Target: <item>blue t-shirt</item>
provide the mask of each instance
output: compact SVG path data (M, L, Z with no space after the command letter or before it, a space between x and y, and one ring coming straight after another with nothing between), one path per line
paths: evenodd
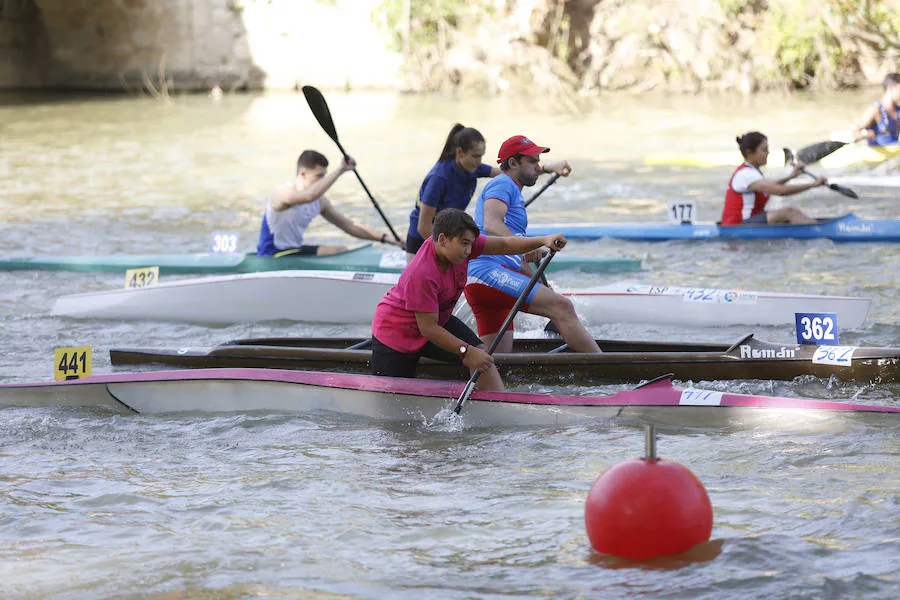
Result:
M869 146L880 146L897 144L900 136L900 121L891 117L884 106L880 101L875 103L879 110L879 119L875 126L868 127L876 132L875 139L868 142ZM900 106L895 105L895 109L900 109Z
M489 177L491 173L491 165L481 164L474 173L467 173L460 170L456 163L455 158L435 163L420 187L414 209L410 214L409 236L421 240L418 230L420 208L422 204L434 207L436 213L445 208L456 208L464 211L471 200L477 185L477 177Z
M525 236L528 224L524 198L518 184L506 174L502 173L486 184L475 204L474 220L484 234L484 204L486 199L495 198L507 204L507 211L503 221L513 234L520 236ZM501 265L518 272L521 267L521 255L483 255L478 258L470 261L470 274L473 268Z

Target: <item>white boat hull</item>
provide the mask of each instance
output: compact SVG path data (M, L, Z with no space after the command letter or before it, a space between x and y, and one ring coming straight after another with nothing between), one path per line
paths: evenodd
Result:
M37 407L63 406L99 408L124 413L237 412L259 411L290 412L329 411L380 420L433 424L439 415L448 416L465 382L433 381L318 372L239 368L114 374L89 377L81 380L0 385L0 406ZM744 395L705 390L675 388L667 378L609 396L575 396L498 392L475 392L462 410L462 424L467 426L556 425L575 423L590 419L634 419L681 426L768 425L785 426L787 416L796 415L794 422L808 428L810 423L849 415L900 416L899 408L821 401Z
M77 318L94 318L128 320L170 321L217 325L283 320L323 323L341 323L362 324L371 323L375 306L400 276L393 274L341 272L337 271L274 271L268 272L189 279L163 283L156 286L63 296L57 299L51 311L53 315Z
M281 320L327 323L370 324L377 304L400 276L391 274L315 271L279 271L181 280L150 287L63 296L57 300L51 311L53 315L81 318L168 321L219 325ZM589 326L611 323L630 323L708 327L738 325L794 325L796 312L837 314L840 330L859 328L865 320L871 300L864 298L809 295L720 289L655 286L622 282L584 290L562 292L572 300L581 319ZM472 325L475 320L463 297L455 314Z

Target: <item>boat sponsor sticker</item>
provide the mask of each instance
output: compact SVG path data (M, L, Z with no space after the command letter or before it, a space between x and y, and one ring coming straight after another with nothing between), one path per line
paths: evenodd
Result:
M375 273L361 272L353 273L352 279L356 281L373 281Z
M721 404L723 393L717 391L705 390L692 388L688 388L682 391L679 401L679 405L714 406L718 406Z
M379 268L395 268L404 269L407 263L405 251L392 251L390 252L383 252L379 264Z
M773 348L755 348L749 345L740 345L740 357L743 359L747 358L754 359L790 358L795 358L796 353L796 349L783 346L777 349Z
M817 347L812 359L813 364L825 364L839 366L846 366L848 367L852 365L852 357L856 347L826 345Z
M148 267L126 270L125 279L125 289L135 289L148 287L157 285L159 280L159 266Z
M668 204L668 219L670 224L692 224L697 218L697 209L695 200L671 200Z
M757 293L738 290L707 288L643 285L629 285L626 289L626 293L649 295L680 296L684 302L699 303L730 304L757 304L758 297Z
M54 352L54 380L72 380L90 376L92 368L92 347L88 346L80 347L68 347L56 348Z
M795 313L797 343L802 344L838 345L838 322L836 313Z
M869 234L873 234L873 229L872 225L861 223L849 223L839 222L837 226L838 231L842 233L851 233L858 234L862 233Z
M211 233L210 246L210 252L214 254L234 254L238 253L240 235L238 232L222 231L215 231Z

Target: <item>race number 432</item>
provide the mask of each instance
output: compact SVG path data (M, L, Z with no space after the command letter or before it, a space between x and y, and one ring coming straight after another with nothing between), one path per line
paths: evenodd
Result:
M800 344L839 345L837 315L833 313L795 313L797 341Z

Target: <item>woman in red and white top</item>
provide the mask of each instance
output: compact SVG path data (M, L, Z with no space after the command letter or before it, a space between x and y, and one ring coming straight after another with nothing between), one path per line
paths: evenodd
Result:
M765 134L753 131L736 138L745 162L735 170L729 182L725 197L725 203L720 225L727 226L745 224L809 224L817 222L798 209L792 207L768 211L764 210L771 195L788 196L828 183L825 178L819 177L812 182L800 184L786 183L801 173L804 165L795 163L791 172L787 177L777 180L766 180L759 168L766 164L769 151L769 145Z

